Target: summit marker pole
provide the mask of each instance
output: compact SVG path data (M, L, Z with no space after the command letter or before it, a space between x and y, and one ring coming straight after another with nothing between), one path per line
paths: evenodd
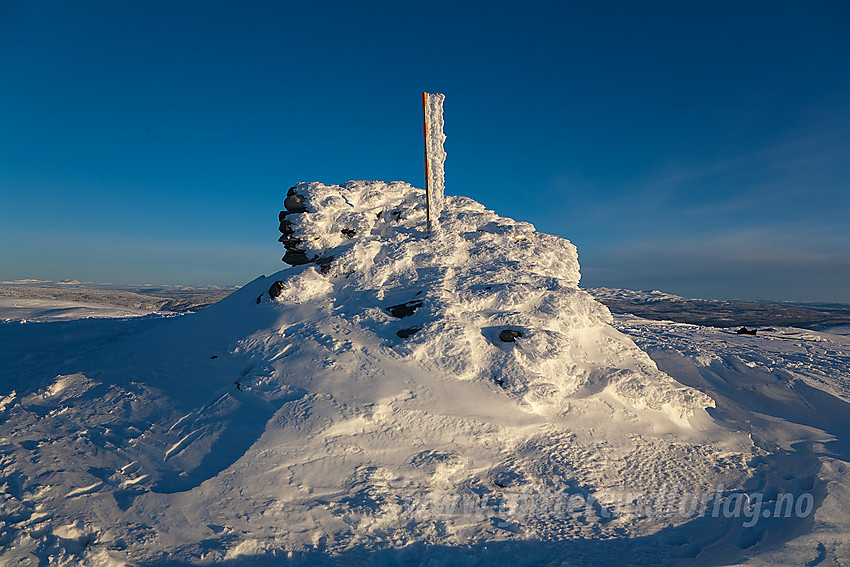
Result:
M431 93L423 92L423 120L425 151L426 199L427 229L428 233L438 229L441 215L445 200L445 172L444 167L446 155L443 145L445 140L443 111L445 95L441 93Z
M431 195L429 170L428 147L428 137L427 114L427 93L423 91L422 96L423 120L424 152L425 162L425 178L426 200L427 231L430 235L431 229Z

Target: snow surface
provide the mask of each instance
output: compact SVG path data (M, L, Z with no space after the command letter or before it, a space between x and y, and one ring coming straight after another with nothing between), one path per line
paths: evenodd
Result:
M0 321L7 322L37 322L86 318L108 318L144 316L150 314L150 310L135 309L91 303L47 299L6 297L0 297Z
M511 565L710 564L838 564L848 558L847 443L850 340L834 335L778 328L776 337L747 337L716 329L613 316L578 285L579 269L575 247L563 239L535 232L531 225L503 218L465 197L447 197L440 232L425 234L424 192L403 183L350 182L338 187L312 183L295 186L309 212L293 216L294 233L314 262L256 279L202 312L184 315L0 325L0 563L31 565L159 565L230 564ZM812 504L808 514L774 518L675 514L660 503L713 498L719 508L744 501L751 510L757 492L770 504L787 495ZM513 343L499 340L505 328L521 332Z

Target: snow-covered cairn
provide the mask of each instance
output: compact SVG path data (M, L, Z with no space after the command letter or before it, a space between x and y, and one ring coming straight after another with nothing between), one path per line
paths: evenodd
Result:
M578 287L580 276L576 249L568 240L537 232L531 224L501 217L468 197L446 196L440 230L426 238L424 191L402 182L352 181L339 186L302 182L289 189L280 218L281 240L288 249L283 260L293 265L276 300L303 303L317 298L330 303L348 318L386 341L388 346L421 364L464 380L491 380L536 412L565 412L573 399L599 394L634 408L656 409L683 425L696 411L714 405L711 399L698 391L683 387L665 374L629 338L612 328L610 311Z

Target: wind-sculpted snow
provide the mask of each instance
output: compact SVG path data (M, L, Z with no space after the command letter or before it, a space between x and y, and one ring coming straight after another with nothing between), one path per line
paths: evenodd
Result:
M831 342L790 350L779 345L762 359L749 352L763 338L712 334L709 348L673 324L625 325L679 381L664 373L629 337L616 329L609 311L580 288L576 249L566 240L535 232L531 225L498 216L470 199L448 196L438 230L426 235L423 192L402 183L352 182L339 186L301 183L290 191L280 227L292 266L252 281L206 310L184 316L0 324L0 427L0 563L31 565L369 564L378 565L693 564L733 564L794 540L798 565L826 557L840 557L846 516L827 525L838 534L818 540L797 538L839 506L847 484L839 460L846 457L846 442L838 440L847 403L826 393L827 385L844 397L847 379L832 377L846 361L846 343ZM787 493L794 498L799 516L761 519L752 506L759 491L771 506ZM784 366L805 377L791 390L774 378ZM830 460L817 451L835 451L841 457Z
M605 392L632 406L662 410L681 423L714 403L708 396L679 385L663 373L629 339L612 328L608 310L579 288L579 266L575 247L568 240L536 232L531 224L501 217L467 197L447 197L439 231L426 236L422 191L400 182L350 182L338 187L314 183L296 185L290 192L302 198L306 212L287 215L292 237L307 257L317 259L320 265L302 269L284 282L284 300L328 297L339 309L385 339L401 353L423 365L462 379L494 382L536 411L560 413L569 407L568 397ZM417 313L398 322L386 311L387 306L412 300L422 304ZM522 337L512 344L499 341L499 334L505 327L521 331ZM404 328L419 329L403 344L397 344L396 332Z

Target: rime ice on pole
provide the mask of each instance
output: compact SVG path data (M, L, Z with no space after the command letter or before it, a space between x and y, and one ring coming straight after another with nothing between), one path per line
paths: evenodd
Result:
M444 167L446 155L443 145L446 138L444 131L443 105L445 98L445 94L435 93L423 93L423 105L424 115L427 193L429 216L429 223L438 221L443 207L445 184L445 178Z

